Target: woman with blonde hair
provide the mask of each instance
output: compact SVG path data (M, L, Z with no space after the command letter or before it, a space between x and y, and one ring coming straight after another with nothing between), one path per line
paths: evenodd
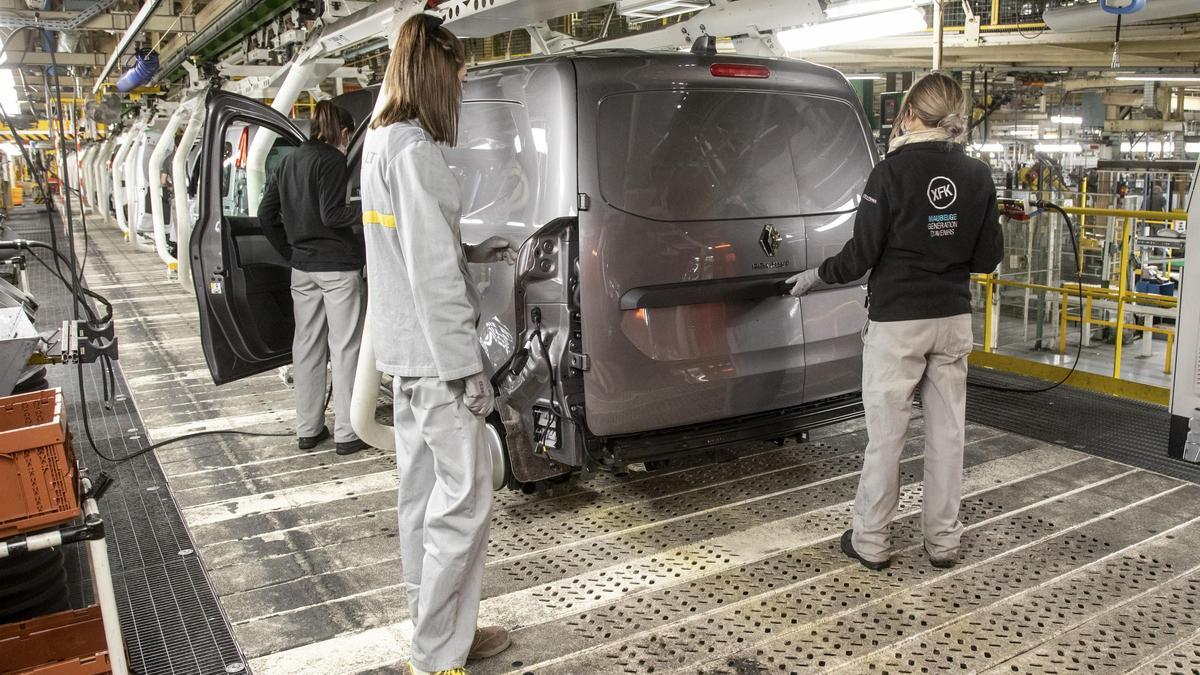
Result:
M967 359L973 347L969 279L971 273L991 273L1004 254L995 189L988 166L966 155L960 142L966 130L964 93L958 82L938 72L919 79L907 93L897 117L887 156L868 176L850 240L838 254L790 279L795 297L821 288L818 284L850 284L868 273L868 325L864 328L863 397L869 438L854 508L852 529L842 534L841 551L872 570L882 570L891 563L890 525L896 513L899 495L899 465L915 392L920 389L925 428L923 531L925 551L935 568L956 565L963 527L959 520L964 442Z
M463 45L435 16L420 13L403 24L384 76L383 105L364 138L361 184L367 265L370 271L369 304L378 369L394 376L394 417L399 475L399 539L413 631L411 673L463 673L465 661L497 655L511 644L506 630L496 627L476 628L492 503L492 462L484 441L484 420L493 410L494 391L484 368L475 327L479 318L479 295L466 263L497 262L510 254L509 243L497 238L472 247L463 246L460 233L460 188L440 149L455 144L466 67Z

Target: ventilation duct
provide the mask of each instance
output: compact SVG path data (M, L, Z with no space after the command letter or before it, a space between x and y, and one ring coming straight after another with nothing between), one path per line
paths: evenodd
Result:
M1118 15L1105 12L1098 3L1075 5L1044 10L1042 19L1054 32L1070 32L1074 31L1116 29ZM1199 13L1200 9L1196 0L1153 0L1138 12L1122 15L1122 27L1155 20L1168 19Z

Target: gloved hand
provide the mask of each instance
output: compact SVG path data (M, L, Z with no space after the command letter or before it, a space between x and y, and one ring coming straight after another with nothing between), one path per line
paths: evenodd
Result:
M792 276L785 282L793 285L789 293L795 297L800 297L807 293L820 279L817 268L813 268Z
M485 418L491 414L494 409L495 397L495 392L490 380L485 373L481 372L463 379L464 387L464 403L469 410L478 417Z
M515 264L519 250L508 240L499 236L493 236L476 245L464 245L465 256L469 263L492 263L504 261L510 264Z

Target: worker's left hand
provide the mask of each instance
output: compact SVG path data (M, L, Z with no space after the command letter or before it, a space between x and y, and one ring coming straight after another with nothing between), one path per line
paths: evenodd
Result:
M502 261L511 264L515 264L519 250L508 240L499 236L493 236L476 245L464 245L465 254L468 262L473 263L494 263Z
M799 297L805 294L820 280L817 268L813 268L793 276L786 280L786 283L793 285L789 293L795 297Z

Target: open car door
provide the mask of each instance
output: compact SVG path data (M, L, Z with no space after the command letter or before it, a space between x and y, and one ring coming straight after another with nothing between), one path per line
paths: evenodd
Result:
M281 160L305 140L304 134L282 114L254 100L227 92L215 91L209 95L200 160L199 214L190 243L193 281L198 304L203 351L215 384L224 384L290 363L294 323L290 289L290 266L264 236L251 203L259 202L245 194L247 169L245 149L257 134L273 134L274 142L262 168L271 176Z

